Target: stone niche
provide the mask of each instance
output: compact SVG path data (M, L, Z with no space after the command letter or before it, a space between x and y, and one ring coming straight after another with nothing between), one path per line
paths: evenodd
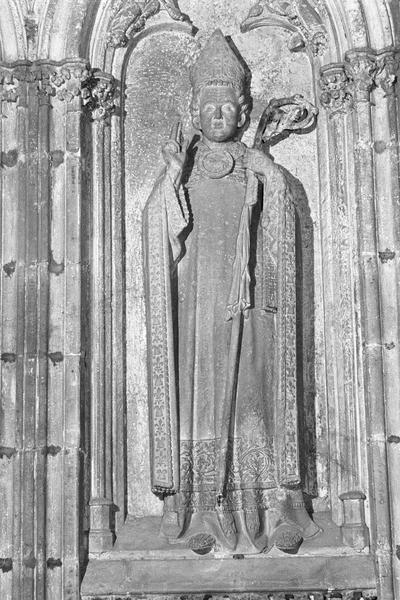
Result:
M360 90L352 56L337 58L335 30L325 2L279 2L182 0L177 10L175 3L159 2L163 10L141 16L120 7L99 23L97 47L104 45L107 67L119 82L119 105L106 128L99 126L93 137L93 170L104 182L106 193L94 189L93 222L102 233L101 218L112 233L109 241L106 234L103 250L113 269L109 292L114 359L105 369L110 381L109 396L93 397L92 428L92 488L90 506L89 560L82 586L82 600L135 598L311 598L372 598L376 596L374 528L377 520L368 467L366 415L369 409L364 386L362 347L364 338L362 318L363 272L357 258L363 247L357 236L358 217L356 202L360 154L351 150L358 128L352 129ZM274 546L268 553L248 556L211 552L201 557L186 547L170 544L159 533L163 503L151 492L146 321L142 243L142 216L145 203L163 166L161 147L170 134L171 126L180 119L185 137L192 135L189 70L204 43L217 26L228 36L251 70L251 93L253 100L251 121L242 141L252 147L260 118L272 99L289 99L299 94L318 110L310 127L285 130L269 140L269 151L275 162L285 168L297 194L297 399L301 484L308 512L321 531L303 542L296 554L286 554ZM96 213L96 194L110 194L110 212ZM370 81L366 93L379 84Z
M199 42L188 27L179 26L174 28L149 30L138 40L127 61L125 76L124 120L126 249L127 262L126 279L127 381L127 439L132 441L132 449L127 453L128 513L135 517L161 514L162 505L151 492L148 465L148 401L146 355L146 328L143 283L142 228L142 212L155 181L163 166L160 147L169 136L172 125L180 119L184 124L184 136L193 136L190 114L191 92L189 78L189 67L199 52ZM316 391L314 369L318 368L317 378L322 382L323 360L321 346L317 349L311 344L309 326L314 327L315 306L322 306L321 272L317 265L314 291L313 261L318 259L312 255L314 238L319 235L317 227L313 230L311 221L318 224L318 164L316 130L307 135L288 138L274 148L273 154L276 161L304 183L305 191L301 205L306 241L303 251L307 257L303 262L309 271L304 274L309 286L304 286L307 297L303 307L307 313L302 320L307 330L304 376L307 390L303 396L303 418L311 426L306 428L304 455L307 466L304 471L310 493L317 497L317 454L320 473L327 471L327 451L317 447L314 398L317 394L321 426L325 430L327 426L323 389ZM255 30L245 34L236 33L232 24L232 39L251 69L253 107L251 123L243 138L244 142L252 146L262 113L272 98L286 98L298 93L313 102L311 70L309 61L305 53L291 54L287 45L287 37L275 29L269 31L266 45L264 32ZM319 355L318 366L314 364L314 352ZM322 328L316 320L317 330ZM322 312L317 319L323 319Z

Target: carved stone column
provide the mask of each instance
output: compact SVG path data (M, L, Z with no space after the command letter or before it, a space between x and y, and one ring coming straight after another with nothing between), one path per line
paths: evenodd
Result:
M110 172L111 140L110 135L110 115L114 108L114 98L115 86L112 78L102 73L97 73L91 84L88 105L93 117L93 176L92 183L93 195L91 216L92 240L90 262L90 297L91 309L90 316L91 414L91 454L92 460L91 475L90 523L89 546L90 553L98 553L111 548L114 538L114 520L112 454L112 391L113 371L111 291L112 223Z
M4 501L4 517L7 522L3 530L9 555L5 557L8 574L5 583L5 594L27 598L45 595L46 562L45 553L46 508L45 504L47 429L47 378L48 362L47 351L48 329L48 228L49 192L47 179L49 139L49 103L47 98L38 92L38 72L27 63L0 67L1 72L3 117L2 154L2 265L2 344L1 355L3 416L2 420L0 461L2 473L8 475L7 479L0 476L0 493Z
M380 294L380 279L378 259L377 230L377 202L374 180L374 170L373 135L370 98L370 92L373 87L376 73L376 64L374 54L367 48L346 53L346 70L354 91L355 108L352 121L354 152L354 196L357 209L358 245L361 291L361 338L363 350L364 377L363 384L366 403L366 422L369 451L370 479L370 501L372 509L371 536L377 561L378 587L379 598L390 599L394 597L391 577L389 497L386 462L385 423L385 398L384 367L382 353L382 310Z
M14 533L13 514L18 496L20 457L17 453L18 442L16 428L16 402L17 314L18 282L23 281L23 274L17 275L24 270L24 265L17 267L18 249L18 205L15 200L18 196L19 178L19 167L18 112L17 107L19 96L19 83L12 68L0 67L0 129L1 151L0 190L2 210L1 229L3 243L1 261L1 363L2 415L0 445L0 501L2 508L0 519L0 546L1 550L0 563L3 595L11 597L13 582L18 575L18 553L13 550L14 536L19 538L19 532ZM24 117L21 110L19 115Z
M372 448L381 461L387 457L388 480L390 493L390 508L392 543L390 548L390 538L384 539L385 532L377 525L379 537L377 551L381 556L382 569L387 568L380 575L383 581L391 577L390 570L390 552L392 556L394 598L400 597L400 561L398 557L398 550L400 542L400 483L398 475L400 471L400 414L398 401L400 388L400 370L399 319L400 297L399 292L400 270L400 234L398 225L400 221L399 198L399 142L397 133L398 109L395 93L395 86L399 65L399 53L393 48L387 48L377 54L376 60L375 87L373 94L373 145L372 149L375 166L374 176L376 223L376 242L378 253L379 295L381 332L381 342L380 349L383 371L383 383L384 389L382 415L386 425L385 437L380 435L372 441ZM388 491L379 487L378 494L379 508ZM374 469L373 477L377 477Z
M115 90L119 93L114 94L115 109L110 113L110 152L107 165L110 170L110 197L111 269L111 297L112 303L111 316L112 338L111 344L112 358L112 422L113 502L115 506L115 527L117 534L125 521L127 509L126 505L127 489L126 472L127 468L126 459L127 450L126 429L127 408L126 403L126 328L125 305L126 272L125 255L125 222L124 199L122 191L123 171L123 159L121 137L121 125L120 90Z
M81 147L82 83L90 74L80 60L60 63L48 62L22 63L0 68L2 106L5 117L2 121L2 265L2 396L3 406L0 455L0 494L5 526L1 528L1 548L7 549L7 556L1 557L0 566L6 573L1 591L5 598L78 598L80 573L79 556L83 525L79 509L84 442L81 432L81 415L85 419L84 405L81 401L80 371L81 353Z
M363 473L365 439L360 423L360 406L362 402L362 391L359 386L356 348L357 336L357 287L353 257L356 247L354 239L355 208L352 196L349 192L349 183L352 179L351 164L348 159L350 148L347 137L348 123L354 100L348 76L344 64L331 64L321 70L321 103L327 109L326 118L327 139L325 143L329 151L329 171L328 192L322 190L323 256L327 284L326 295L326 329L334 334L327 337L329 357L327 379L330 406L335 407L330 421L335 423L330 436L330 457L332 512L333 519L340 525L343 521L343 508L339 499L341 494L360 489Z
M85 62L79 60L56 64L42 64L42 88L51 100L52 111L49 183L51 191L49 225L48 267L49 277L49 380L47 472L47 537L46 541L48 570L46 590L49 597L64 598L70 588L78 591L80 574L79 553L84 525L81 516L81 506L82 467L87 450L80 420L85 418L85 397L81 398L81 281L82 263L81 256L82 170L81 163L82 113L82 92L84 84L90 74Z

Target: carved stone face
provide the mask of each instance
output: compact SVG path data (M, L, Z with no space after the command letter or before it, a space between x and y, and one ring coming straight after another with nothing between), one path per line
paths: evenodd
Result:
M210 86L205 88L201 91L200 98L199 123L194 122L195 126L201 129L205 138L210 141L215 142L225 142L233 139L236 135L238 128L242 126L245 119L241 112L236 91L232 87L222 86Z

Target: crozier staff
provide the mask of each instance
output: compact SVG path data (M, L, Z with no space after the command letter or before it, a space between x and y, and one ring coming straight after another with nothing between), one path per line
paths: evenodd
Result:
M248 81L243 65L218 29L211 37L191 71L193 92L192 120L201 140L189 146L182 139L180 126L175 126L163 150L166 167L156 182L145 209L143 222L148 333L149 398L152 490L165 501L161 531L171 542L186 544L200 554L215 548L248 554L268 550L274 543L283 550L293 551L303 539L318 530L306 513L299 484L296 378L295 321L296 310L295 211L289 187L281 170L259 150L248 148L239 140L249 112ZM257 178L262 184L263 192L260 198Z

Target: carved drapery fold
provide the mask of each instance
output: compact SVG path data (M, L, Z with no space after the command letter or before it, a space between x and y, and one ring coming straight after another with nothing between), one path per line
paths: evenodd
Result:
M179 492L179 457L178 450L179 444L177 422L178 411L174 349L174 334L172 318L173 310L169 275L172 270L174 262L179 256L180 243L178 237L187 224L185 219L178 213L176 193L172 182L167 176L164 182L158 180L153 191L153 199L146 207L144 215L144 234L143 239L144 253L149 265L153 265L146 274L146 289L148 301L147 317L150 324L148 336L148 343L151 350L151 356L149 360L150 384L150 420L152 428L151 451L151 482L153 494L173 494Z
M263 255L262 306L265 311L277 312L277 322L278 340L275 360L277 361L279 376L277 399L277 415L276 452L279 482L282 485L291 486L300 484L297 392L296 371L297 367L296 348L296 259L295 236L295 205L293 196L282 172L278 170L264 182L264 194L265 200L263 216Z

